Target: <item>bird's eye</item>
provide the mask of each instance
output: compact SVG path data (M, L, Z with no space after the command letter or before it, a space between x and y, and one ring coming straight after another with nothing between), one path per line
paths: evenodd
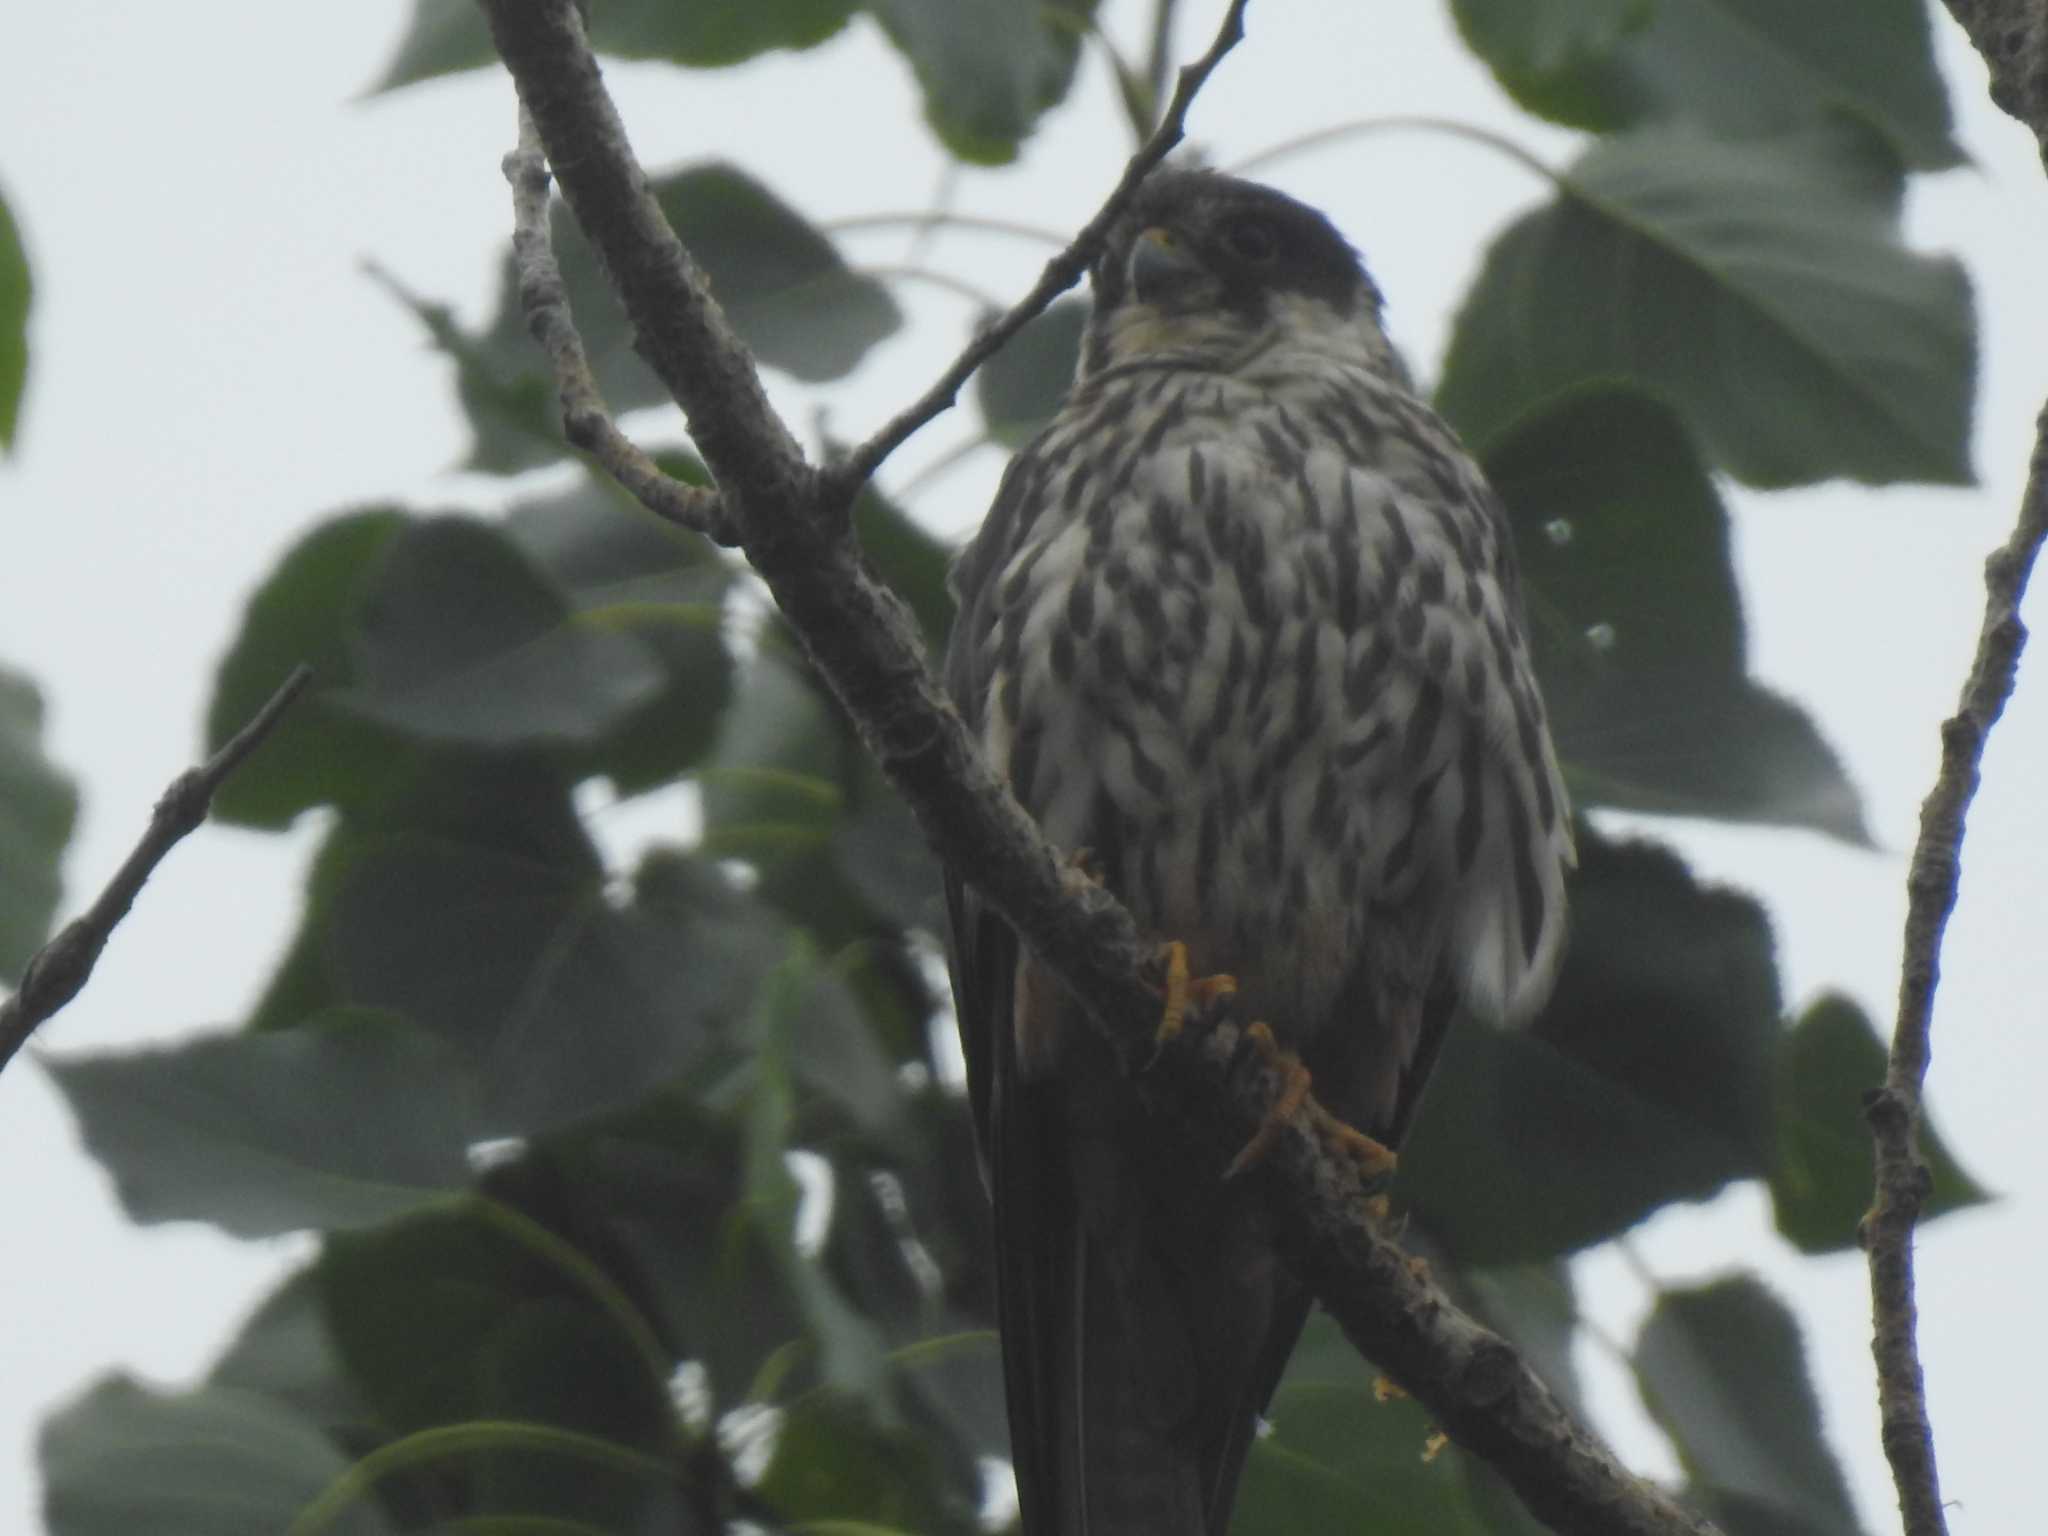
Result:
M1272 224L1262 218L1241 218L1229 225L1225 232L1225 241L1233 255L1249 263L1262 265L1271 261L1277 256L1279 249L1278 235Z

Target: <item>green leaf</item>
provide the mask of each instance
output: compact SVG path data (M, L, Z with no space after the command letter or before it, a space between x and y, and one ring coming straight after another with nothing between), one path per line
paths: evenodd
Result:
M1599 126L1613 127L1654 120L1689 120L1724 138L1759 137L1813 125L1836 113L1853 117L1881 136L1909 168L1925 171L1953 167L1966 158L1953 138L1949 105L1934 55L1927 7L1913 0L1657 0L1650 25L1633 35L1610 59L1599 85L1613 111Z
M1858 1224L1874 1196L1873 1140L1861 1107L1864 1096L1885 1081L1886 1049L1864 1012L1846 997L1828 994L1809 1007L1781 1043L1778 1072L1778 1145L1769 1183L1777 1226L1786 1239L1808 1254L1841 1251L1856 1245ZM1919 1153L1933 1175L1922 1221L1985 1202L1992 1198L1958 1163L1924 1111L1918 1130Z
M895 46L906 56L924 93L926 120L948 150L963 160L985 164L1012 162L1042 113L1059 102L1071 87L1082 37L1096 9L1096 0L870 0L869 6Z
M849 269L827 237L760 183L732 164L711 162L655 177L649 187L666 217L707 277L727 317L762 362L813 384L843 377L879 342L901 327L901 312L883 284ZM476 438L468 467L507 473L567 456L554 421L545 361L528 333L509 252L503 264L498 311L484 335L465 338L432 307L417 304L436 340L458 362L460 387ZM632 351L630 328L592 250L559 200L553 211L554 240L570 306L606 401L616 413L668 402L667 391Z
M143 1530L154 1536L277 1536L310 1501L346 1469L349 1460L333 1442L279 1401L216 1384L188 1393L163 1393L116 1375L46 1421L40 1443L47 1525L52 1536L128 1536ZM357 1502L328 1529L332 1536L384 1536L392 1530L374 1505Z
M209 1037L167 1048L56 1059L49 1068L77 1118L88 1148L110 1172L125 1210L134 1221L207 1220L240 1237L260 1237L309 1228L351 1228L381 1222L467 1184L467 1084L445 1048L386 1014L336 1009L291 1030Z
M412 769L413 755L392 732L336 705L334 695L358 679L348 641L349 627L372 567L382 551L410 525L406 512L381 506L338 515L302 538L250 598L239 633L218 672L207 718L207 750L215 751L253 717L293 668L303 661L314 668L316 685L288 711L257 753L242 765L215 797L213 812L222 821L281 830L302 812L321 805L361 806L382 800Z
M964 1536L977 1529L970 1510L948 1510L938 1493L931 1447L907 1431L878 1424L856 1404L827 1394L813 1394L787 1413L779 1424L769 1465L753 1491L786 1524L800 1529L843 1530L846 1523L942 1536Z
M1597 129L1617 126L1623 120L1611 98L1612 87L1606 65L1625 38L1647 24L1653 12L1652 0L1452 0L1452 10L1466 45L1491 69L1505 90L1527 110L1572 126Z
M770 1359L807 1336L807 1323L746 1200L743 1152L737 1127L675 1090L631 1112L552 1137L491 1178L492 1193L552 1228L569 1231L579 1222L579 1244L604 1255L607 1268L642 1303L674 1354L703 1364L718 1413L742 1405Z
M0 453L11 451L15 440L29 359L27 329L33 286L19 230L4 196L0 196Z
M1740 1275L1695 1288L1663 1293L1638 1340L1634 1358L1638 1385L1649 1412L1670 1437L1690 1478L1692 1496L1730 1531L1773 1531L1811 1536L1858 1536L1859 1528L1839 1465L1820 1433L1820 1410L1805 1363L1803 1343L1793 1315L1754 1278Z
M853 0L749 0L745 3L679 3L675 0L599 0L591 9L590 36L598 52L631 59L663 59L690 66L726 66L774 49L806 49L828 39L843 28L854 7ZM496 63L496 57L480 12L466 0L417 0L406 36L373 90L386 91L436 76Z
M26 965L47 938L61 895L61 857L75 823L78 796L70 781L43 756L43 705L39 689L24 676L0 665L0 981L18 982Z
M1580 866L1570 888L1572 933L1556 994L1530 1031L1513 1033L1469 1025L1452 1029L1413 1135L1404 1149L1397 1197L1460 1264L1497 1265L1554 1258L1615 1235L1666 1202L1708 1197L1732 1179L1763 1174L1771 1163L1771 1077L1780 1010L1772 941L1762 910L1748 897L1698 886L1675 856L1653 844L1612 844L1579 827Z
M353 1382L388 1427L411 1430L481 1418L530 1416L573 1429L604 1423L614 1437L630 1425L648 1433L622 1437L653 1445L666 1439L668 1355L628 1298L587 1254L537 1222L494 1202L469 1201L419 1213L377 1231L338 1234L330 1239L314 1272L330 1336ZM565 1352L543 1348L539 1365L518 1346L521 1332L543 1330L559 1335L569 1318L593 1369L585 1388L605 1388L610 1403L569 1404L545 1376L562 1367Z
M1421 1406L1405 1398L1382 1402L1374 1389L1375 1369L1360 1359L1325 1313L1312 1315L1293 1363L1267 1411L1271 1432L1254 1441L1230 1530L1232 1536L1273 1536L1310 1531L1426 1531L1431 1536L1491 1536L1471 1503L1460 1451L1449 1449L1426 1461L1424 1455L1433 1427Z
M565 1427L614 1445L655 1454L675 1447L673 1416L664 1381L609 1319L576 1302L550 1298L518 1306L511 1315L517 1324L494 1332L480 1344L475 1361L485 1409L492 1418ZM485 1510L587 1522L607 1531L679 1531L692 1529L677 1489L644 1475L598 1467L588 1462L508 1450L484 1457L476 1467L476 1506Z
M1658 402L1626 388L1593 384L1533 413L1497 442L1485 461L1487 476L1508 506L1524 573L1532 641L1555 738L1578 804L1812 827L1867 846L1862 807L1835 754L1803 711L1748 679L1741 601L1732 564L1727 512L1676 417Z
M345 1433L368 1422L368 1408L347 1379L327 1328L313 1265L296 1270L261 1302L208 1374L206 1384L255 1394L284 1404L324 1430Z
M754 1077L747 1113L746 1189L751 1223L768 1240L786 1285L804 1315L819 1353L818 1367L825 1385L862 1400L892 1423L893 1405L885 1390L884 1347L875 1323L862 1315L798 1241L799 1188L787 1165L796 1106L796 1046L799 1023L816 980L815 959L806 943L793 939L783 962L767 979L756 999Z
M400 1013L457 1047L483 1084L482 1126L492 1135L524 1134L633 1102L658 1088L705 1049L707 1027L750 997L755 974L729 882L718 871L676 859L644 871L629 900L608 898L602 870L555 777L542 768L507 765L446 780L450 804L421 812L414 829L371 840L349 865L335 898L326 950L343 997Z
M1483 457L1532 410L1577 385L1625 379L1673 404L1714 464L1752 485L1776 488L1843 476L1874 484L1912 479L1967 484L1975 339L1968 284L1958 262L1910 253L1897 239L1898 177L1882 151L1851 130L1816 131L1738 144L1675 125L1602 141L1557 179L1557 199L1516 222L1496 240L1458 318L1439 391L1439 406Z
M502 534L481 523L447 516L416 523L383 546L355 612L352 633L358 683L335 698L365 717L418 740L485 748L564 743L588 745L615 729L663 688L663 670L648 649L620 631L582 619Z
M1943 85L1935 64L1926 8L1913 0L1655 0L1452 0L1464 40L1523 107L1575 127L1612 130L1659 121L1689 121L1722 138L1756 137L1812 126L1839 112L1858 119L1885 139L1910 169L1937 170L1961 163Z
M588 479L567 493L518 504L507 513L505 533L567 593L581 618L631 637L657 662L665 684L576 762L578 774L604 774L625 794L669 784L708 751L732 692L732 663L723 634L724 602L734 573L706 540L656 519L607 484Z
M1013 450L1028 442L1055 414L1073 385L1090 304L1084 299L1070 296L1057 300L1022 329L976 373L974 384L975 397L991 438Z

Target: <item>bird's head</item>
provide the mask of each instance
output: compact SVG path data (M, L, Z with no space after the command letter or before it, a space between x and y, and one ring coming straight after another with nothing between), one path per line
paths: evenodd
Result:
M1223 367L1294 341L1317 351L1347 353L1376 366L1398 368L1380 325L1381 298L1356 253L1322 213L1273 189L1208 171L1156 171L1114 229L1091 274L1094 302L1080 369L1083 379L1105 368L1167 356Z

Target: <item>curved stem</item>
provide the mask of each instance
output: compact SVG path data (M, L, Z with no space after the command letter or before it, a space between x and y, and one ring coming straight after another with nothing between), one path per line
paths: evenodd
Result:
M949 229L1003 235L1057 249L1067 246L1068 237L1050 229L1001 218L953 212L917 212L892 210L825 221L817 228L831 235L909 228L920 230Z
M1468 123L1426 115L1403 114L1356 119L1286 140L1257 152L1227 168L1232 175L1242 175L1293 156L1352 139L1389 131L1417 131L1464 139L1493 150L1551 184L1560 184L1561 176L1511 138Z

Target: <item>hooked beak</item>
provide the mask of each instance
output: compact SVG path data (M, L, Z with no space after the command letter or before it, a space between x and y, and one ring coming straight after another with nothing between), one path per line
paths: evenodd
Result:
M1211 275L1188 248L1169 230L1160 225L1143 230L1134 241L1127 269L1131 289L1141 302L1154 305L1167 305L1193 288L1208 281Z

